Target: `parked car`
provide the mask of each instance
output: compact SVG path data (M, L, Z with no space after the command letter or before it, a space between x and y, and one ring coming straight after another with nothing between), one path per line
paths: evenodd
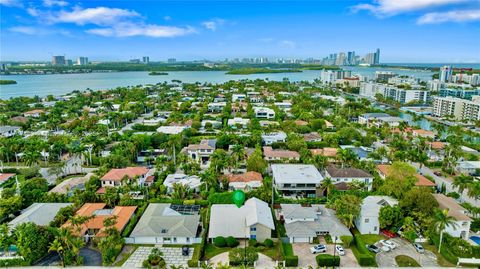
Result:
M443 175L440 173L442 172L437 171L436 172L435 170L434 175L439 176Z
M310 251L312 254L323 253L327 251L327 249L326 245L318 244L320 245L316 245L310 248Z
M335 247L336 251L338 254L338 255L342 256L345 255L345 251L343 247L339 245L336 245Z
M420 253L424 253L425 251L425 250L422 245L418 243L414 243L413 246L415 247L416 251Z
M390 238L394 238L396 237L396 233L395 233L391 231L385 230L381 230L382 234L383 234L388 237Z
M370 251L375 253L379 253L380 252L380 248L378 248L378 247L374 245L370 245L366 244L367 249Z
M396 244L393 242L389 240L380 240L380 243L383 243L381 244L390 248L392 250L396 248Z

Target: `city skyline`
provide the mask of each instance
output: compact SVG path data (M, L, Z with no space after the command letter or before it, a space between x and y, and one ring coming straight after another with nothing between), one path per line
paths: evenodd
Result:
M394 0L334 1L306 1L294 4L290 1L260 1L247 5L242 1L199 2L187 1L142 1L138 3L122 1L110 1L105 3L96 1L79 2L73 1L46 0L33 3L19 0L1 0L1 44L2 50L0 61L49 61L53 55L66 55L70 58L87 57L92 61L123 61L148 55L151 62L175 58L179 60L221 60L227 58L262 57L275 58L322 59L331 53L355 51L357 55L364 55L381 47L383 63L480 63L480 41L471 37L480 31L480 1L450 0L423 0L398 3Z

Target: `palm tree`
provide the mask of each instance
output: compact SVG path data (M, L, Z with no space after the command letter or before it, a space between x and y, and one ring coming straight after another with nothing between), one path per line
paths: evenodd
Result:
M459 193L462 194L465 189L469 188L470 184L472 184L474 180L473 181L473 177L467 175L461 174L461 175L454 178L454 181L452 185L457 188L458 188Z
M441 253L441 247L443 238L443 234L445 229L451 226L455 230L457 226L455 217L449 216L448 215L448 209L444 209L446 210L438 210L435 212L434 219L434 225L435 231L440 233L440 237L439 248L438 252Z
M324 193L326 193L327 202L329 196L332 192L335 187L331 178L325 178L321 183L321 187Z
M62 267L66 267L65 266L63 259L64 248L62 244L58 238L56 238L50 245L49 249L47 250L50 252L57 252L57 254L58 254L62 264Z
M474 181L476 182L471 183L469 187L468 188L468 196L477 200L480 198L480 182L478 181Z
M38 161L40 157L40 153L37 151L32 151L28 150L30 151L26 151L22 157L24 160L26 165L30 166L38 163Z
M350 163L357 159L357 157L356 155L351 149L347 148L345 149L340 149L337 154L337 158L342 162L342 168L343 168L345 163L351 164Z
M179 183L174 183L172 186L173 189L171 195L172 199L183 199L181 200L187 199L190 195L191 192L189 187L190 186Z

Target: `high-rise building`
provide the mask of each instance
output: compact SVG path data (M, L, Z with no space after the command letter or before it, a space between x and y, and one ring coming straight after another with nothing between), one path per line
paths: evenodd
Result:
M364 59L364 63L372 65L374 65L375 61L375 53L370 53L366 54L366 55Z
M473 96L472 100L467 100L459 98L449 96L447 97L435 97L433 103L433 115L439 117L445 117L449 116L453 117L458 120L465 120L476 121L480 120L480 96Z
M65 59L65 65L68 66L72 66L73 65L73 61L71 59L67 59L66 61Z
M77 60L77 65L88 65L88 57L78 57Z
M380 50L378 47L376 51L374 54L374 63L372 64L377 65L380 63Z
M450 82L452 78L453 72L452 66L444 66L440 68L439 79L442 82Z
M52 59L52 65L57 66L64 66L66 64L65 57L66 56L53 56Z
M355 52L353 51L349 52L347 52L347 65L354 65L356 64L355 57Z
M169 63L175 63L176 61L176 59L174 58L170 58L166 61Z
M397 74L391 71L376 71L375 74L375 80L377 81L381 81L385 82L388 81L389 78L393 78L393 77L397 76Z
M345 63L346 57L344 52L340 52L338 55L338 57L336 59L335 65L341 66L346 64Z
M148 64L149 62L149 56L144 56L142 57L142 61L144 64Z

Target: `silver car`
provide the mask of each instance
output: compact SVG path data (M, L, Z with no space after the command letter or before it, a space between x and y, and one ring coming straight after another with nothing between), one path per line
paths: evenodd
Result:
M424 253L425 251L425 250L422 245L418 243L414 243L413 245L418 253Z

